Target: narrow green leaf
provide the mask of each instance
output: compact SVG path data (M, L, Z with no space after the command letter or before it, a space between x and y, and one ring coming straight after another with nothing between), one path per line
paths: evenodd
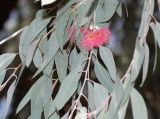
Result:
M56 112L47 119L60 119L60 117L58 113Z
M112 92L114 87L114 84L111 79L108 73L105 69L98 61L99 60L95 61L95 65L94 69L96 76L102 85L105 86L106 89L110 92Z
M56 109L56 105L54 100L52 100L50 104L50 106L48 112L48 117L51 116L54 112L55 114Z
M55 58L55 62L58 74L58 77L61 82L63 81L67 74L68 62L68 56L66 52L63 52L63 54L60 50L56 55Z
M35 40L30 46L26 57L26 65L28 68L32 60L36 50L38 44L40 39L37 39L39 40Z
M107 119L115 119L118 115L118 111L120 107L119 107L123 98L124 92L123 86L122 85L120 81L117 81L113 92L112 93L112 97L109 107L107 114Z
M117 7L119 3L119 1L117 0L105 0L105 4L104 5L106 13L105 15L107 15L105 17L107 22L112 16L113 16L116 11Z
M0 72L2 72L7 66L8 68L8 66L14 59L16 55L15 53L7 53L0 55Z
M33 90L37 87L41 88L40 87L43 83L44 85L46 81L47 83L47 80L50 80L46 78L46 80L44 79L41 77L41 78L37 80L35 84L33 84L33 85L27 93L23 99L22 99L17 108L16 113L20 113L19 112L31 99L31 97ZM50 90L48 90L46 95L50 94L51 93ZM50 88L50 87L49 85L46 89ZM37 92L38 94L38 91ZM37 97L37 94L36 95Z
M96 109L95 106L95 101L96 99L94 97L94 88L91 82L88 82L88 97L89 109L92 111Z
M0 85L1 85L4 79L6 74L6 70L4 70L0 72Z
M78 59L78 53L76 49L77 48L74 48L71 53L69 59L69 65L71 70L74 70L72 69L76 68Z
M40 67L43 61L42 55L40 50L41 49L37 48L33 57L33 61L34 65L38 68Z
M153 16L153 13L155 2L154 0L150 1L151 0L145 0L143 9L141 22L140 27L138 32L138 36L139 38L143 38L143 35L146 34L146 28L149 26L150 22L150 18L152 14ZM149 3L151 4L148 4Z
M160 37L159 39L160 31L160 23L158 22L156 22L154 33L156 41L157 40L159 46L160 48Z
M65 14L61 14L63 15L57 20L55 24L56 24L56 35L58 43L61 49L63 49L64 44L66 43L66 39L64 37L65 32L69 33L68 32L67 30L66 32L66 27L68 23L69 19L70 11L70 9L67 10L63 13ZM59 16L65 8L63 8L57 12L57 16Z
M49 48L48 53L47 53L43 62L37 71L34 75L33 77L37 76L51 61L55 56L59 48L58 41L57 41L55 32L53 32L48 42L49 47L48 45Z
M112 53L109 48L101 46L99 49L100 51L100 55L107 68L112 79L112 80L116 81L117 79L116 72L116 68L114 60Z
M142 81L140 86L143 86L144 83L147 75L149 62L149 49L147 44L145 41L144 45L144 49L145 53L144 51L144 57L143 68L143 72Z
M153 72L154 72L156 67L157 61L157 38L155 30L156 24L153 22L151 22L150 25L152 29L154 35L154 39L155 49L155 56L154 61ZM160 45L159 44L159 46L160 46Z
M96 108L97 108L101 107L104 103L104 102L108 95L108 92L104 86L100 84L96 83L94 83L94 92L95 104ZM101 93L100 94L100 92L101 92Z
M51 18L46 19L42 20L38 18L37 19L35 18L31 24L29 26L25 27L20 37L19 51L21 60L23 61L21 62L25 62L25 59L28 53L28 50L30 46L37 36L45 29L49 22L50 22Z
M31 118L34 119L39 119L41 118L41 114L43 110L43 107L46 106L46 105L49 101L51 99L52 89L52 80L46 77L47 76L43 76L39 79L38 79L39 81L36 86L35 85L31 93Z
M134 119L148 119L147 108L143 98L135 89L133 89L131 94L131 98L132 110Z
M141 45L139 39L138 41L137 39L134 53L133 60L133 64L131 70L131 79L133 83L136 79L139 73L142 66L142 65L144 58L144 47Z
M11 85L8 90L7 95L6 105L5 106L2 119L6 119L7 117L8 112L12 101L12 96L13 98L14 91L16 87L16 79Z
M120 109L118 113L118 117L120 117L117 119L125 119L125 116L126 114L129 101L129 98L125 103Z
M81 72L83 68L82 67L82 63L85 59L85 56L82 54L80 54L79 57L79 61L77 63L77 67L69 73L69 75L65 78L61 84L60 88L58 92L58 93L55 98L56 103L56 107L59 111L62 108L71 97L76 90L78 86L79 79L81 76L82 72Z
M122 5L123 4L119 3L117 10L118 15L121 17L122 17Z

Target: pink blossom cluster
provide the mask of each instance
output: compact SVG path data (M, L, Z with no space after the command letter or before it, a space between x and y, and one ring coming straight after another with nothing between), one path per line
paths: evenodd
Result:
M80 42L81 47L86 50L89 51L93 49L94 48L98 48L98 47L103 45L108 44L110 43L111 31L107 28L94 29L92 30L88 28L87 29L83 28L81 28L82 38ZM76 31L76 29L77 28L73 27L72 31L72 35L70 31L72 30L71 29L70 27L68 30L69 35L71 35L70 40L71 44L74 40L75 42L75 35L74 35Z

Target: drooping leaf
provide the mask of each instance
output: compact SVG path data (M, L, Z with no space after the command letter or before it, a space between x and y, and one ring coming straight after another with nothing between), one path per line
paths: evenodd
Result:
M1 71L0 76L0 85L1 85L4 79L6 74L6 70L2 70L4 71Z
M154 61L153 72L154 72L156 67L157 61L157 38L155 30L156 24L153 22L151 22L150 25L152 29L154 35L154 39L155 49L155 54ZM160 45L159 44L159 46L160 46Z
M67 24L68 24L70 12L70 11L68 8L64 13L63 10L64 9L66 8L64 7L60 9L57 13L57 19L58 17L58 16L62 14L62 16L60 16L58 20L57 20L55 24L56 26L56 35L58 43L61 49L63 49L63 47L66 42L67 37L66 39L64 36L65 32L69 33L67 32L69 31L65 31L69 29L66 29Z
M124 119L126 114L127 109L129 101L129 98L125 103L120 109L118 113L118 115L119 119Z
M39 68L43 61L42 55L40 50L41 49L37 48L34 55L33 60L34 65L38 68Z
M160 23L158 22L156 22L155 28L153 32L154 32L155 38L160 48L160 38L159 37L160 33L159 29L160 31Z
M41 118L41 114L44 106L48 103L51 97L52 91L52 80L46 77L47 76L43 76L39 79L37 80L41 80L37 83L37 85L33 87L33 89L31 93L31 118L34 119L39 119Z
M104 86L100 84L96 83L94 83L94 90L95 104L96 108L97 108L101 107L104 103L104 102L108 95L108 92ZM100 92L101 92L101 93L100 94Z
M144 83L147 75L149 62L149 49L147 44L145 41L144 46L144 52L145 50L144 55L143 69L143 73L141 85L141 87Z
M14 59L16 55L15 53L7 53L0 55L0 72L2 72L7 66L8 68L8 66Z
M117 9L118 16L119 15L121 18L122 16L122 6L120 2Z
M95 100L97 99L94 99L94 91L93 93L94 89L94 85L93 87L92 83L88 82L88 98L89 108L91 111L95 110Z
M131 94L131 98L132 110L134 119L148 119L148 117L146 105L142 96L134 89L133 89Z
M60 119L60 117L58 113L56 111L55 113L51 115L48 119Z
M107 11L105 15L105 18L107 22L112 16L113 16L116 11L117 7L119 3L119 1L117 0L104 0L105 4L104 2L105 11Z
M25 62L25 59L28 53L28 50L31 44L40 33L45 29L49 22L50 22L51 18L44 19L44 20L37 18L38 19L34 19L32 23L28 26L25 27L20 37L19 51L21 60L23 61L21 62Z
M82 63L85 59L85 55L83 53L79 55L79 61L77 61L77 66L74 70L73 69L70 73L63 81L61 84L60 88L58 92L58 93L55 98L56 104L56 108L59 110L63 107L73 94L76 90L78 86L79 78L81 77L83 66L82 68Z
M59 48L58 42L56 36L55 32L53 32L52 35L51 35L49 40L48 43L49 47L48 45L49 48L47 49L49 49L47 54L46 54L45 58L43 62L37 71L34 75L33 77L34 77L40 73L51 61L55 56Z
M48 117L51 116L54 112L55 114L56 109L56 105L54 100L52 100L50 104L50 106L48 112Z
M76 49L77 48L74 48L71 53L69 59L69 65L71 70L74 70L72 69L76 68L78 59L78 53Z
M36 50L38 44L40 39L39 39L35 41L30 45L26 58L26 65L28 68L32 60Z
M122 85L120 81L117 81L113 92L112 94L112 98L110 102L109 108L107 114L107 119L116 119L118 115L118 111L120 107L119 107L123 98L124 92L123 86Z
M99 49L100 51L100 55L107 68L112 79L112 80L116 81L117 79L116 72L116 68L114 60L112 53L109 48L101 46Z
M142 14L142 18L140 26L138 33L138 37L142 40L143 40L143 35L146 34L147 27L149 27L150 23L150 18L152 14L153 16L154 4L154 0L150 1L151 0L145 0ZM151 4L148 4L149 3Z
M63 54L60 50L56 55L55 58L55 62L58 74L58 77L61 82L62 82L64 78L65 78L67 74L68 62L68 56L66 52L63 52Z
M5 106L2 119L6 119L7 117L8 112L12 101L12 96L13 98L14 91L16 87L16 79L11 85L8 90L7 95L6 105Z
M131 80L134 82L136 79L139 73L142 66L142 65L144 58L144 48L141 44L139 40L137 40L136 43L134 54L133 58L133 62L134 62L131 69Z
M110 92L112 92L114 87L114 84L110 77L108 73L105 69L98 61L99 60L95 61L95 65L94 70L97 78L104 87Z
M43 84L47 84L44 82L47 82L47 80L51 80L46 78L46 80L43 78L41 78L37 80L35 84L33 84L33 85L27 93L23 98L19 104L17 108L16 113L20 113L18 112L31 100L31 96L34 89L37 87L42 88L40 86ZM50 90L48 90L49 92L48 91L46 95L49 95L50 94ZM46 88L46 90L51 87L49 86Z

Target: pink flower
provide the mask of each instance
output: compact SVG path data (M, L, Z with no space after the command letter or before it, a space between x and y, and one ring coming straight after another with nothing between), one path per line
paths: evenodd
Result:
M84 49L88 50L88 51L93 49L94 48L98 48L98 47L103 45L105 44L109 44L110 40L111 32L108 28L101 28L97 30L88 30L82 39L80 45L81 43L81 45Z

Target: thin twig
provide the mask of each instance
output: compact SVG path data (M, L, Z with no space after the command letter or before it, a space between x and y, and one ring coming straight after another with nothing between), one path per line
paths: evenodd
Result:
M2 84L4 85L0 85L0 93L8 83L12 78L12 77L16 77L15 80L16 78L17 80L17 76L15 74L22 65L23 64L19 64L15 69L14 67L14 71L11 75L7 80L8 81L4 81L6 82Z
M69 119L71 119L75 110L76 110L78 103L79 102L81 97L83 94L83 92L85 85L89 78L89 70L91 62L91 58L93 53L93 51L91 51L90 54L88 62L86 71L85 76L85 78L81 88L80 93L78 97L74 103L74 106L68 118Z
M17 31L10 36L6 38L1 41L0 40L0 45L1 45L6 42L10 40L22 32L24 28L21 28L21 29Z

